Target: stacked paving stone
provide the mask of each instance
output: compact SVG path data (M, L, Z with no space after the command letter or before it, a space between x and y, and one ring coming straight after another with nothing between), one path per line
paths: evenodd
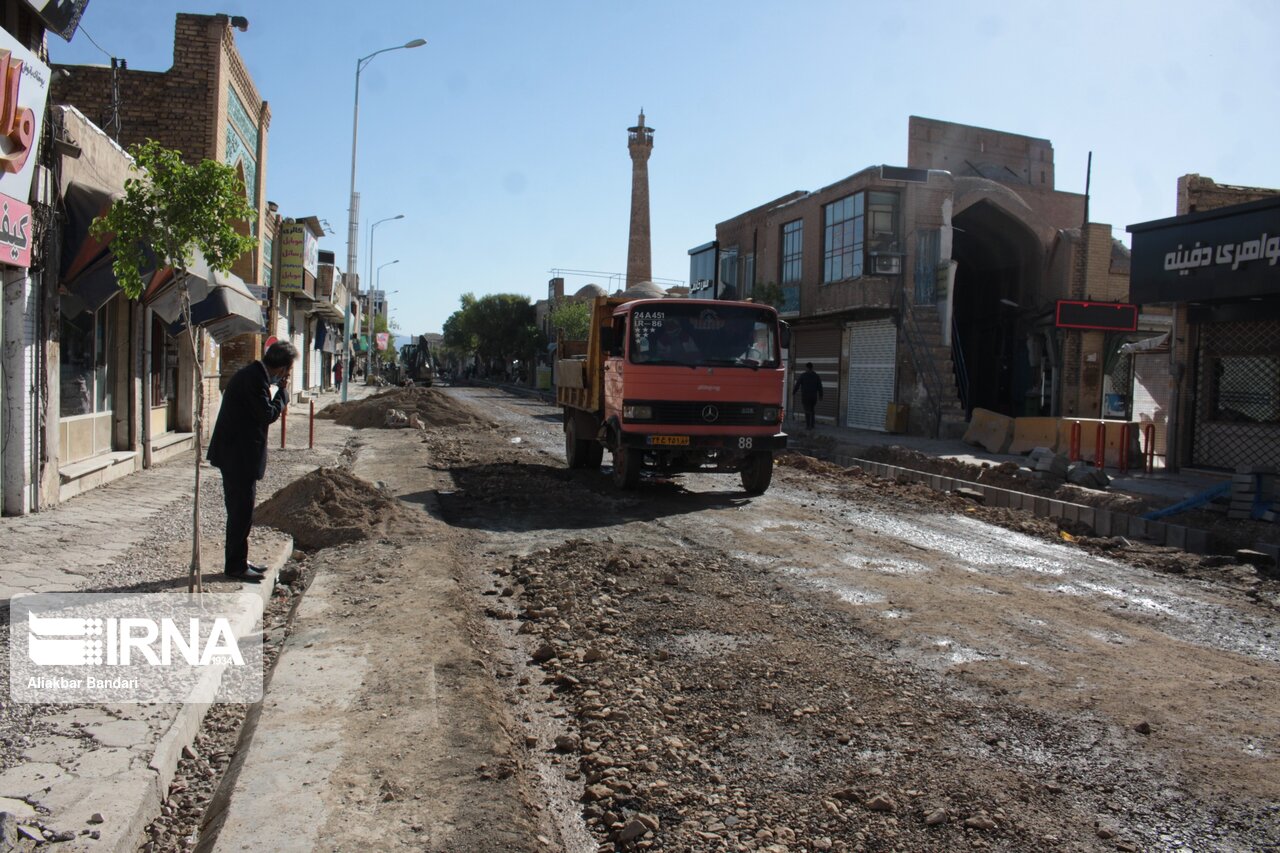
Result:
M1041 447L1031 451L1029 455L1029 466L1037 479L1046 479L1060 482L1065 480L1068 474L1069 462L1067 455L1054 452L1052 449Z
M1231 499L1227 517L1233 519L1247 519L1254 518L1255 509L1262 509L1257 517L1273 523L1277 516L1273 503L1277 498L1275 469L1270 467L1243 465L1238 467L1232 479Z

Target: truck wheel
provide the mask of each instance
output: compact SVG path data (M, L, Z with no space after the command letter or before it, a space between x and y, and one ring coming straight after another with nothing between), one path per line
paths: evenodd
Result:
M588 446L585 468L595 471L598 471L603 461L604 447L599 441L593 440L587 442Z
M616 487L623 490L634 490L639 483L643 457L641 450L627 447L618 447L613 450L613 479Z
M569 468L598 468L603 454L603 449L592 439L580 439L576 416L570 415L566 419L565 427L566 457ZM590 464L594 458L595 465Z
M743 487L750 495L759 495L764 493L768 488L771 482L773 470L773 453L765 451L750 454L744 461L740 472Z

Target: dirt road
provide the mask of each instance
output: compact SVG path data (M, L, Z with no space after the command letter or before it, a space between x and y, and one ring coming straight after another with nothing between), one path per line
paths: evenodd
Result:
M378 837L364 820L399 828L375 847L418 846L436 850L1071 850L1280 850L1280 648L1275 611L1251 597L1252 583L1165 574L1097 556L1011 513L994 527L963 501L849 472L836 476L780 464L768 494L748 500L734 477L692 476L643 483L638 493L616 493L603 472L567 471L557 410L487 389L431 390L440 408L470 405L481 421L408 432L364 429L354 471L400 495L415 515L379 543L378 583L350 592L342 618L358 633L369 663L345 750L358 759L335 772L330 790L347 792L319 837L334 849ZM423 690L394 677L400 666L427 671L450 659L449 720L414 712Z

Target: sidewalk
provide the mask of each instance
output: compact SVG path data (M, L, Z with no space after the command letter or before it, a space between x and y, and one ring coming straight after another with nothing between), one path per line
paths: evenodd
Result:
M136 851L148 822L159 816L184 747L192 743L208 705L190 704L48 705L0 702L0 812L9 812L32 837L65 842L58 849ZM6 604L15 593L126 591L185 592L189 565L194 467L192 457L187 455L80 495L51 510L23 517L0 518L0 594ZM250 542L251 559L272 569L266 581L258 585L244 585L221 575L223 513L220 473L206 464L201 469L202 558L206 592L253 591L268 599L277 573L292 553L292 539L276 531L255 531ZM259 502L317 465L335 465L352 430L317 418L314 449L307 449L309 404L294 402L288 409L287 448L280 450L280 427L270 427L268 473L258 490ZM8 689L9 634L7 623L0 644L0 669ZM351 385L348 399L358 399L381 389ZM316 412L340 397L334 392L316 397Z
M992 453L958 439L939 439L819 424L811 431L804 429L802 417L788 421L784 428L790 436L789 447L803 452L826 446L834 447L837 456L858 458L870 448L896 445L928 455L974 465L988 464L997 465L1006 462L1026 464L1026 455ZM1175 503L1230 479L1231 473L1184 469L1174 472L1159 470L1151 474L1138 470L1123 472L1109 467L1105 472L1111 479L1110 490L1145 498L1154 503Z

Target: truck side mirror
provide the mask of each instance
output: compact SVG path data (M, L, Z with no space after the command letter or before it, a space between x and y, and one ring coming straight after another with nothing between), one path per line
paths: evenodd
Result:
M791 330L787 322L779 321L779 332L780 344L782 349L789 349L791 341Z
M600 344L602 353L607 354L612 354L614 349L614 336L612 326L607 327L602 326L600 330Z

